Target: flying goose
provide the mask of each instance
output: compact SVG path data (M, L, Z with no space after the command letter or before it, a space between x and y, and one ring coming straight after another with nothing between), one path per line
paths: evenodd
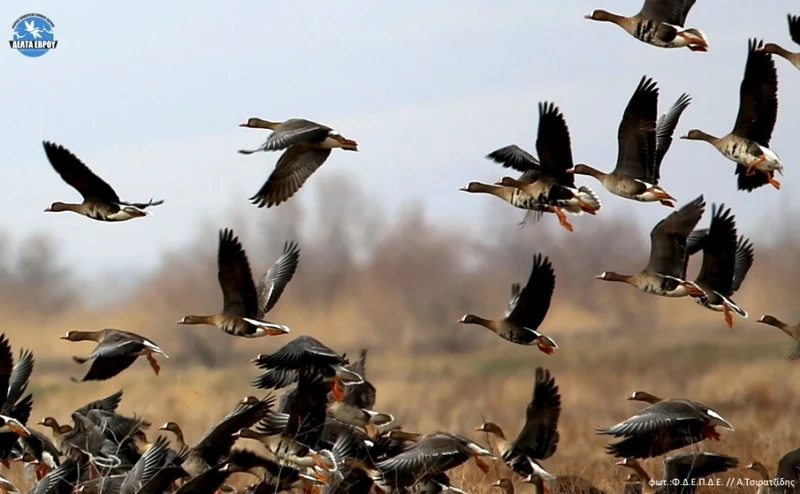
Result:
M189 451L188 457L181 465L185 471L195 478L210 468L220 464L227 457L236 440L233 434L242 428L250 427L260 420L267 413L274 403L274 397L268 396L261 400L249 396L239 402L236 408L206 432ZM175 435L177 448L181 449L188 447L181 428L176 422L170 421L162 425L159 430L168 431Z
M791 52L779 45L774 43L767 43L760 49L765 52L775 54L784 58L793 64L796 68L800 69L800 52ZM790 35L792 39L796 44L800 44L800 16L796 15L787 14L787 18L789 26Z
M281 122L273 122L253 117L239 127L272 129L272 133L261 147L253 150L239 150L243 154L250 154L260 151L285 150L265 184L250 200L259 208L276 206L292 197L312 174L326 161L334 148L340 148L347 151L359 151L357 142L346 138L329 127L304 119L294 118Z
M75 342L84 341L92 341L98 344L87 358L72 356L75 362L81 365L93 359L91 367L83 378L79 380L72 378L75 382L98 381L110 379L129 367L140 355L145 357L156 375L160 373L160 366L153 355L160 355L165 358L169 358L155 342L138 334L118 329L108 328L96 331L69 331L59 339Z
M552 456L556 451L560 437L558 430L558 424L561 408L561 397L555 380L547 369L538 367L535 372L535 376L532 397L526 408L525 423L514 440L507 439L503 430L497 424L490 422L484 423L475 431L490 433L496 437L500 455L504 463L515 473L523 477L533 474L541 475L549 479L553 477L537 462Z
M600 181L609 192L624 198L645 202L659 201L663 205L674 208L674 198L666 191L658 185L661 163L672 142L672 136L682 113L689 106L691 99L686 93L682 94L669 110L657 119L658 88L652 79L644 76L640 81L624 112L618 128L618 149L616 166L612 172L605 173L585 164L578 164L568 172L592 176Z
M522 345L529 345L536 344L539 350L547 354L552 354L558 347L554 340L538 331L548 311L555 286L555 273L549 258L538 254L533 257L533 266L527 282L523 289L519 283L513 283L511 289L511 297L505 315L502 319L490 320L471 314L465 315L457 322L467 324L475 324L485 327L507 341Z
M231 335L249 338L253 338L271 335L282 335L291 332L288 326L264 321L263 317L274 307L296 270L299 260L299 249L295 243L286 243L282 254L275 263L259 281L257 286L254 282L247 256L240 242L231 229L222 229L219 234L218 265L218 279L223 295L223 308L220 314L208 315L187 315L176 324L193 325L209 325L214 326Z
M145 203L130 203L121 201L111 186L96 175L79 159L72 153L64 147L48 141L43 141L44 150L50 163L63 180L78 191L83 197L83 202L78 204L71 203L55 202L43 212L52 212L71 211L99 221L116 222L128 220L149 215L145 208L162 204L164 200L152 201Z
M607 452L613 456L621 458L651 458L708 439L719 440L720 436L715 427L719 427L733 431L733 427L717 412L707 406L695 401L678 398L664 400L648 393L644 395L633 395L627 399L645 400L652 403L631 417L609 428L597 428L597 433L623 439L606 447Z
M270 354L260 354L251 360L256 366L269 372L284 370L290 370L299 371L299 375L319 375L332 382L332 391L336 400L341 401L344 397L343 384L360 384L365 381L359 374L348 368L349 361L313 337L306 335L301 335Z
M479 193L492 195L499 198L517 208L526 210L524 218L518 225L521 229L528 222L535 223L541 218L544 212L554 212L554 207L543 204L516 187L488 184L476 181L472 181L467 185L459 188L460 191L472 193ZM571 225L566 229L571 230Z
M800 323L792 325L785 323L770 315L764 315L756 322L761 323L778 328L792 338L797 342L796 348L788 358L791 360L797 360L800 356Z
M331 467L315 450L325 427L327 397L330 388L319 374L310 375L301 374L298 384L297 399L292 402L286 423L280 425L273 423L273 414L268 414L260 420L255 431L244 427L234 433L234 437L259 440L281 465L311 467L318 465L327 469ZM272 434L277 429L279 434Z
M705 296L705 292L693 282L685 280L688 261L687 238L700 220L705 209L705 203L702 195L670 214L653 228L650 235L651 243L650 257L647 266L636 275L622 275L609 270L595 277L602 280L628 283L643 292L666 297Z
M379 487L386 491L407 488L424 482L434 476L456 467L473 458L483 472L487 474L489 467L479 458L483 457L494 459L491 452L474 442L462 436L446 432L436 432L425 436L402 452L390 458L377 462L374 471L370 472L372 478Z
M508 168L515 169L523 174L517 179L504 177L494 185L515 187L542 204L547 206L558 218L561 225L569 231L573 230L563 210L578 215L585 213L596 215L603 207L596 194L587 186L575 187L574 175L566 172L574 166L569 131L562 112L551 102L541 102L539 106L539 119L536 147L539 158L538 162L527 153L521 155L511 145L491 153L488 157Z
M730 298L739 289L754 260L753 246L749 239L738 237L734 218L729 208L725 208L724 204L718 207L712 203L712 218L710 228L692 232L687 241L687 251L689 256L702 248L703 256L701 269L694 282L706 295L693 298L700 305L714 311L723 312L726 325L732 328L733 322L731 311L745 318L749 315Z
M368 435L373 438L378 437L378 426L385 426L394 421L393 415L373 411L376 400L376 388L366 379L365 368L367 349L361 349L358 358L355 363L346 367L362 377L363 383L345 386L344 394L341 400L333 400L327 404L327 415L343 423L363 428Z
M641 9L637 14L627 17L612 13L598 8L584 17L591 20L612 22L616 24L638 40L651 45L664 48L673 48L688 47L691 51L708 51L708 42L706 36L697 28L684 28L685 22L689 12L696 0L645 0Z
M719 138L698 129L691 129L682 139L706 141L715 147L723 156L736 163L736 174L738 178L738 189L750 192L768 183L779 190L781 184L774 179L774 171L783 174L783 166L778 156L769 148L770 142L777 118L778 106L778 79L774 62L770 54L762 50L763 41L750 38L744 76L740 86L740 98L738 114L732 131L724 136Z

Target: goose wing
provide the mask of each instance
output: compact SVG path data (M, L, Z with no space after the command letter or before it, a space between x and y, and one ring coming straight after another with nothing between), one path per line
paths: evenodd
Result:
M51 165L64 181L77 190L85 200L96 200L107 203L119 203L120 199L111 186L94 173L79 159L72 153L64 147L48 141L43 141L44 150Z
M218 281L223 293L223 307L222 314L240 317L254 317L258 311L258 296L247 256L240 242L231 229L222 229L219 236L218 265Z

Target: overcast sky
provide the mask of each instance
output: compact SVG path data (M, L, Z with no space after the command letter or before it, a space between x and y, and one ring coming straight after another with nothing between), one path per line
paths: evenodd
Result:
M616 131L624 108L642 75L653 76L661 89L660 113L686 91L694 98L675 134L697 127L721 136L734 125L749 36L767 38L793 50L785 14L800 13L796 0L740 1L698 0L686 24L703 29L711 44L709 53L659 49L639 42L616 26L583 19L594 7L634 15L642 4L637 0L503 1L455 0L266 2L262 1L212 2L98 2L70 1L5 2L0 8L10 40L12 22L26 12L39 12L54 21L58 48L39 58L28 58L7 47L0 51L0 111L6 120L0 138L0 181L4 185L2 227L17 237L45 231L57 238L65 260L84 275L104 273L119 264L150 269L165 249L174 249L191 240L201 223L227 227L226 215L238 208L246 218L281 214L281 208L257 209L246 200L263 184L278 157L277 152L243 156L236 149L258 147L267 133L236 126L253 115L272 120L303 117L327 124L360 143L360 153L336 152L291 201L309 201L316 181L342 173L352 174L388 211L412 201L423 201L431 215L441 220L469 222L496 200L457 191L472 179L492 183L506 172L483 157L492 150L514 142L535 153L538 101L552 100L562 109L571 131L574 159L610 171L617 153ZM766 237L782 208L797 208L800 179L798 140L800 123L800 71L778 58L780 109L772 146L787 167L781 192L765 187L751 194L736 191L733 165L706 143L675 140L662 169L662 185L683 203L704 192L707 200L732 204L741 230ZM40 144L44 138L65 145L115 188L123 200L166 199L151 217L118 224L104 224L69 213L45 214L42 210L53 201L80 201L80 195L60 180L48 163ZM670 211L656 204L639 204L609 195L589 176L580 179L599 192L606 208L591 222L631 209L644 226L653 224ZM505 209L510 229L523 214L509 206Z

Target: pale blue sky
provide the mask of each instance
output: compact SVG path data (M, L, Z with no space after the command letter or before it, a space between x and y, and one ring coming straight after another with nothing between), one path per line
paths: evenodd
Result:
M191 241L201 223L222 227L233 210L253 221L264 215L281 215L281 208L257 209L246 200L263 184L279 155L275 153L241 156L235 150L259 146L267 133L236 126L252 115L273 120L302 116L331 126L360 143L360 153L335 152L292 201L309 201L319 180L342 173L352 174L388 212L409 201L423 201L434 218L467 223L495 206L512 229L522 213L491 198L457 191L470 180L493 182L506 172L483 157L490 151L514 142L534 152L538 101L551 100L561 107L571 129L574 159L611 169L617 152L616 131L624 107L642 75L653 76L661 88L660 112L685 91L694 97L675 134L697 127L719 136L729 131L735 119L749 36L757 36L791 47L785 14L800 13L796 0L726 1L722 12L718 1L698 0L686 25L702 28L711 42L709 53L659 49L640 43L615 26L582 19L595 7L631 15L641 7L638 0L503 1L463 0L380 2L369 0L295 2L95 2L83 1L34 1L0 7L10 40L12 21L29 11L44 14L54 22L58 48L39 58L28 58L8 48L1 49L0 110L7 122L0 136L0 180L4 185L2 227L16 236L45 231L57 238L65 260L78 272L97 275L120 265L147 268L157 265L160 253ZM800 71L778 58L780 109L772 146L787 167L781 192L766 187L751 194L735 191L734 165L705 143L675 140L662 168L662 184L683 203L704 192L708 200L732 204L742 231L766 237L780 209L797 206L800 111ZM152 217L120 224L105 224L67 213L45 214L42 210L55 200L74 201L80 198L50 167L40 146L43 138L66 145L128 200L166 199ZM661 206L624 201L604 192L593 178L579 178L599 192L605 207L598 218L576 219L576 241L582 223L633 210L642 224L651 226L669 211Z

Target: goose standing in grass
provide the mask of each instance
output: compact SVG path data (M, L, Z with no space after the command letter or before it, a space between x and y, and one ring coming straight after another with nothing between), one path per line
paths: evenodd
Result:
M601 280L628 283L643 292L666 297L705 296L705 292L693 282L685 280L688 261L687 238L700 220L705 210L705 203L702 195L669 215L655 226L650 234L651 246L649 261L645 269L634 275L622 275L609 270L595 277Z
M538 254L533 257L533 265L527 283L523 289L519 283L513 283L511 289L511 297L504 318L496 320L490 320L471 314L464 315L458 322L465 324L475 324L485 327L507 341L522 345L529 345L536 344L540 351L549 355L553 353L558 347L554 340L538 331L549 309L555 286L555 273L549 258Z
M585 164L578 164L567 172L592 176L600 181L609 192L624 198L645 202L659 201L663 205L674 208L674 198L666 191L658 185L661 163L672 142L672 137L681 115L691 102L691 98L684 93L663 116L657 119L658 88L653 80L645 76L639 83L625 110L618 129L618 150L616 166L612 172L604 173Z
M780 189L780 183L774 179L775 171L783 175L783 166L778 156L769 147L778 112L778 79L774 62L770 54L760 49L763 45L762 41L751 39L749 43L748 52L744 76L740 86L740 100L738 113L733 130L725 136L719 138L697 129L690 130L682 139L698 140L710 143L724 156L737 164L738 189L750 192L768 183L776 189Z
M718 427L733 431L733 426L718 413L707 406L695 401L679 398L665 400L646 392L636 392L627 399L652 403L629 418L609 428L598 428L597 433L623 439L606 447L608 454L621 458L651 458L708 439L719 440L720 436L716 429Z
M768 481L758 486L757 494L768 494L772 492L785 493L796 492L798 487L800 487L800 448L787 452L779 461L775 478L771 480L769 472L762 462L757 461L753 462L745 467L756 472L761 476L761 480Z
M694 231L687 240L687 251L689 256L702 249L703 255L702 265L695 282L707 295L693 298L699 305L718 312L723 312L725 322L728 327L733 327L732 311L744 318L748 317L747 312L740 308L731 298L734 293L739 290L754 260L753 246L749 239L737 236L735 221L730 209L722 205L718 207L712 204L712 218L710 228Z
M110 185L97 176L79 159L72 153L64 147L47 141L43 141L44 150L49 161L55 170L65 182L77 190L83 197L83 202L79 204L56 202L43 211L52 212L71 211L99 221L114 222L124 221L149 215L145 208L162 204L164 200L152 201L145 203L130 203L121 201L117 194Z
M664 461L664 480L656 483L636 459L625 458L616 464L633 469L644 482L644 491L656 494L694 494L697 485L702 485L696 480L718 473L722 473L738 467L739 459L726 455L708 452L694 451L687 451L667 457ZM660 485L656 488L652 488L654 484Z
M784 58L793 64L796 68L800 69L800 52L792 52L775 43L767 43L760 49L765 52L775 54ZM787 17L791 39L796 43L800 45L800 16L788 14Z
M557 216L561 225L570 232L573 228L563 210L573 214L580 215L584 213L595 215L601 210L602 205L598 197L590 188L583 186L575 188L574 175L566 172L574 166L573 162L569 130L563 115L552 102L539 103L539 121L536 144L539 161L534 159L527 153L521 154L518 147L508 146L490 154L489 157L505 167L515 169L523 174L517 179L504 176L495 186L515 187L545 206Z
M561 397L555 380L547 369L540 367L536 369L532 397L526 408L525 423L514 440L507 439L503 430L497 424L490 422L484 423L475 431L493 434L497 440L497 446L503 462L515 473L523 477L533 474L541 475L548 479L554 478L537 463L552 456L556 451L560 437L558 430L558 423L561 410Z
M156 375L159 375L161 368L154 355L160 355L165 358L169 358L157 344L151 340L135 333L111 328L107 328L96 331L69 331L59 339L75 342L84 341L92 341L98 344L87 358L72 356L75 362L82 365L91 360L93 361L86 375L79 381L72 377L74 382L99 381L110 379L129 367L141 356L145 357Z
M591 20L611 22L618 25L635 38L651 45L664 48L674 48L687 47L693 51L708 51L708 41L704 34L698 28L684 28L685 21L691 8L695 5L695 0L645 0L641 9L637 14L628 17L612 13L598 8L584 17Z
M778 328L796 341L797 345L795 349L788 358L791 360L797 360L800 356L800 323L792 325L785 323L770 315L765 315L755 322L766 324Z
M250 200L260 208L276 206L292 197L312 174L326 161L334 148L340 148L347 151L359 151L357 142L346 138L329 127L304 119L294 118L281 122L273 122L254 117L239 126L243 127L271 129L272 133L261 147L253 150L239 150L243 154L250 154L260 151L269 151L284 150L268 180Z
M187 315L176 324L193 325L209 325L214 326L231 335L249 338L253 338L271 335L283 335L291 332L288 326L264 321L263 317L274 307L296 270L299 259L299 249L295 243L287 243L281 256L260 280L257 287L254 281L247 256L240 242L231 229L222 229L219 234L218 265L218 279L223 295L223 308L221 313L213 315Z

